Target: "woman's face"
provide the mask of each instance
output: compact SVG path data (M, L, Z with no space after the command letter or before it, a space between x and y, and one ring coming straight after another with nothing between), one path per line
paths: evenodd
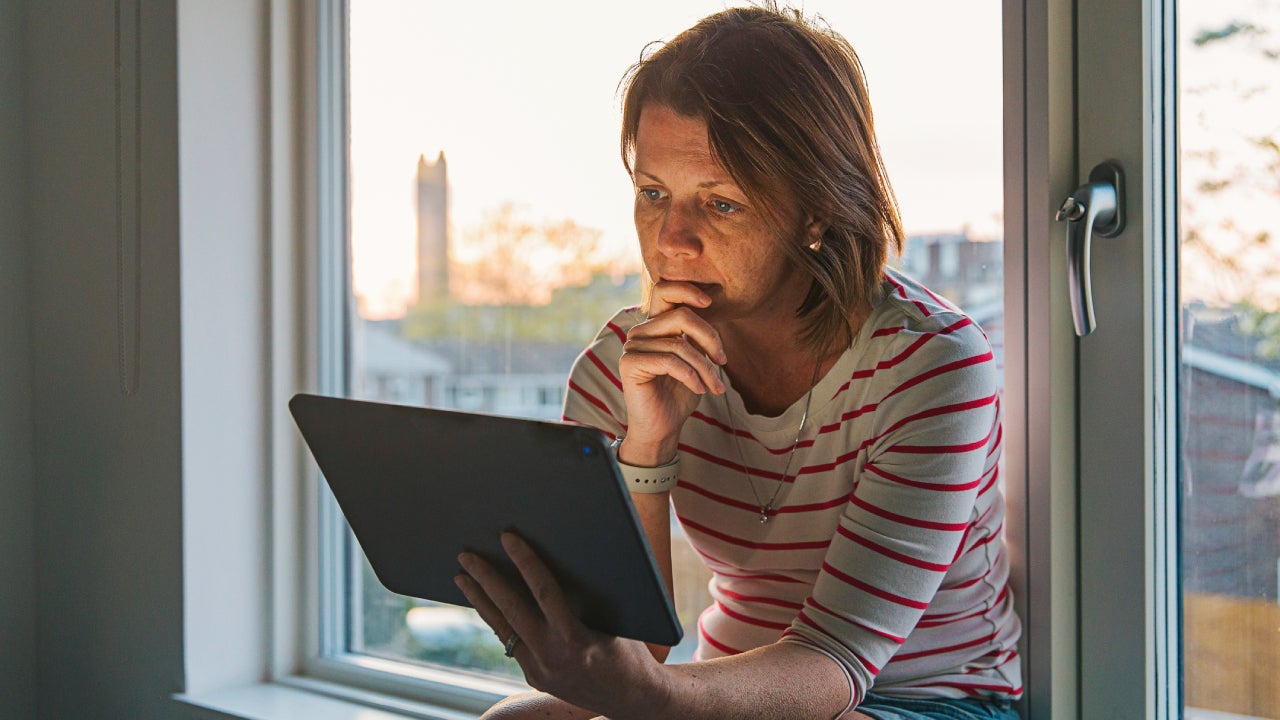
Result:
M636 189L634 217L644 262L652 281L683 281L695 284L713 299L710 306L697 312L711 322L750 318L765 321L792 320L809 287L809 279L793 265L762 216L711 153L705 121L685 117L662 105L646 105L641 112L636 138L633 181ZM806 233L818 231L804 227L798 218L791 222L793 242L811 244L817 235L805 242Z

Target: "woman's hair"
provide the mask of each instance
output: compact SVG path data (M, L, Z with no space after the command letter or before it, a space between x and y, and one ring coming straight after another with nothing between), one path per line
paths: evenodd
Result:
M821 353L852 342L849 318L861 299L875 303L889 249L900 253L904 235L896 201L878 149L869 99L860 61L850 44L835 31L806 20L798 10L779 10L772 1L762 6L730 9L708 16L652 53L650 44L620 82L624 92L621 146L623 163L631 173L641 110L647 106L665 106L686 117L699 118L707 123L710 151L759 210L795 263L812 277L811 287L796 314L805 320L801 335L805 343ZM817 250L794 240L806 217L827 224Z

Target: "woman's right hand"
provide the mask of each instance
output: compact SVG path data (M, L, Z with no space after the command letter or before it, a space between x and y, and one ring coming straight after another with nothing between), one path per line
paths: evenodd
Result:
M657 466L669 462L676 454L680 429L697 406L701 395L707 392L723 394L726 390L718 368L727 361L722 342L716 330L692 309L709 307L712 299L694 284L685 282L660 281L651 289L648 319L634 326L628 334L619 365L628 422L627 434L618 452L621 462L639 466Z

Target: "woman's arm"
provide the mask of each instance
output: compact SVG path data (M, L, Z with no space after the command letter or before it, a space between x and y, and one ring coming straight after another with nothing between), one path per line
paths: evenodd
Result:
M779 720L846 717L851 718L859 715L841 715L849 706L851 689L846 675L833 659L798 643L776 643L737 655L701 662L667 667L668 681L667 700L659 713L649 713L644 709L614 716L615 720L626 718L714 718L721 720L768 718Z
M571 613L560 588L545 565L518 536L507 532L502 539L505 549L519 570L535 601L531 604L487 563L472 553L463 553L458 559L466 574L457 577L458 585L483 618L502 639L515 632L520 638L513 651L530 685L579 708L588 708L617 720L633 718L687 720L734 718L825 719L836 717L849 707L851 689L848 678L834 659L797 643L777 643L729 658L672 666L658 664L642 642L609 636L587 628Z
M577 707L548 694L536 690L508 697L491 707L479 720L590 720L598 717L598 712Z
M650 720L675 719L758 720L762 718L781 720L808 718L853 720L868 717L853 711L841 715L849 703L847 680L834 661L801 645L793 643L778 643L732 657L665 667L668 675L667 690L646 697L643 691L636 693L641 698L631 706L608 715L609 720L645 719ZM598 712L577 707L544 692L532 692L507 698L483 716L482 720L510 720L536 718L540 720L584 720L605 718Z

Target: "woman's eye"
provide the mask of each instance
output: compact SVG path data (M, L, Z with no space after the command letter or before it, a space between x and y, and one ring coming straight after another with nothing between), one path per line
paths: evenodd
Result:
M651 201L661 200L662 194L660 190L649 188L641 188L640 193L647 199Z
M720 199L714 199L711 201L714 209L719 213L728 214L736 211L739 209L737 205Z

